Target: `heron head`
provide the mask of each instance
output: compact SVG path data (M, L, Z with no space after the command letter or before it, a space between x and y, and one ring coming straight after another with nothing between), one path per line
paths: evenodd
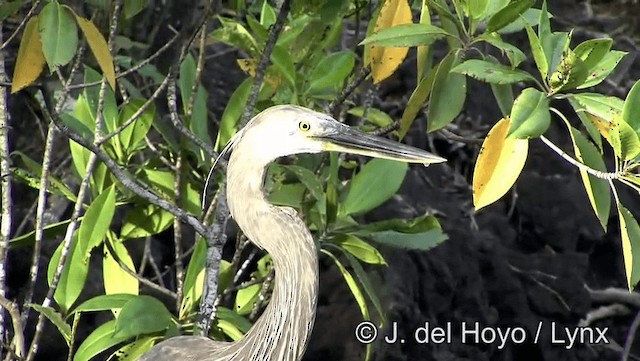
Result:
M230 146L236 151L248 144L254 152L254 159L262 159L267 162L288 155L304 153L318 153L324 151L334 151L413 163L427 164L445 162L446 159L420 149L380 137L364 133L341 123L329 116L303 107L290 105L273 106L265 110L252 119L232 140Z

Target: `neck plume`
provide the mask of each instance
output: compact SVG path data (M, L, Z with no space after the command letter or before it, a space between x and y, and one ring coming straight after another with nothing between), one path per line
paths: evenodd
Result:
M257 163L252 158L246 157L240 148L232 153L227 170L227 192L229 208L233 217L247 237L254 243L268 252L272 257L275 270L275 284L272 299L261 316L244 338L234 343L229 350L242 350L242 360L260 360L297 361L302 359L314 322L317 299L318 279L318 265L316 244L304 223L297 215L296 211L290 208L274 206L268 203L263 191L263 183L266 165Z

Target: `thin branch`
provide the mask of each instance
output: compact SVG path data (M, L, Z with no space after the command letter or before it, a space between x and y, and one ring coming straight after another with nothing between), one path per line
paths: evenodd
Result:
M217 157L218 153L214 151L213 147L202 140L195 135L180 121L177 110L177 98L175 74L170 71L169 82L167 92L167 97L170 114L170 118L175 128L183 135L198 146L207 153L208 156L214 159Z
M160 55L165 51L179 38L179 34L176 34L164 45L153 54L131 68L123 72L116 75L116 79L122 78L135 72L139 70ZM93 82L72 85L68 88L71 90L80 89L95 86L101 85L101 81L97 81Z
M96 144L98 147L113 137L119 134L136 121L149 107L159 96L168 84L169 76L167 76L152 95L145 102L135 113L120 126L112 132L108 134L97 139Z
M342 92L329 106L327 112L335 117L338 117L336 112L338 109L349 97L362 82L371 72L370 67L366 67L361 69L361 70L357 77L350 83L346 86Z
M127 171L120 168L116 162L112 159L102 150L70 128L57 116L47 113L47 116L50 117L57 127L64 135L86 148L97 156L117 179L128 189L138 196L155 205L165 210L175 216L181 219L186 223L193 227L196 232L206 237L207 231L202 223L192 215L168 201L162 198L148 190L143 186Z
M629 328L621 357L621 361L626 361L629 359L631 348L635 339L635 336L639 326L640 326L640 312L637 312Z
M255 105L257 101L258 95L266 73L266 69L269 64L269 60L283 26L290 10L290 0L284 0L281 6L275 22L271 27L264 51L256 68L256 74L248 98L246 107L240 122L240 128L244 127L249 120L251 119Z
M37 1L34 1L30 9L23 19L19 25L15 30L0 47L0 51L4 50L4 49L17 35L26 25L26 24L33 15L35 11L38 7L40 3L40 0L35 0ZM1 43L1 38L0 41Z
M176 274L176 291L177 295L176 304L176 309L180 309L180 304L182 300L185 272L182 260L182 255L183 253L181 244L182 242L182 223L176 218L174 218L173 226L174 232L174 254ZM175 203L180 206L182 197L183 181L185 170L183 162L182 146L178 152L175 167L176 168L174 185Z
M217 298L217 292L220 262L222 258L222 250L227 239L225 231L226 225L229 218L229 213L225 194L224 181L218 193L216 212L216 216L213 224L209 230L210 232L209 237L205 237L207 244L207 257L204 286L198 313L196 320L194 334L198 334L204 336L208 335L208 331L215 316L215 302Z
M11 195L12 187L11 180L9 138L9 130L10 130L8 109L7 104L7 88L2 87L0 90L0 176L1 208L0 215L1 219L0 224L0 296L4 297L6 294L6 262L10 239L13 219L13 205ZM5 63L5 53L0 50L0 81L6 80ZM0 310L0 342L4 341L5 329L5 314L3 310ZM0 34L0 42L2 39L2 34Z
M192 114L195 102L197 95L198 88L200 87L200 83L204 61L205 48L206 32L206 28L203 26L200 30L200 38L198 58L195 73L194 81L191 90L191 95L188 104L185 108L185 117L190 118Z
M570 156L548 139L544 136L540 136L540 138L548 147L559 155L565 160L574 166L583 171L600 179L607 180L611 180L620 178L624 174L621 171L617 172L603 172L592 168L574 159Z

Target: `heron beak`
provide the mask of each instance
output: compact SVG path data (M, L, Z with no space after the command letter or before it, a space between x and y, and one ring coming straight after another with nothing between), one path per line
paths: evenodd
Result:
M417 148L383 138L358 131L345 125L340 124L326 129L326 133L316 137L325 142L325 150L332 151L342 152L367 156L411 163L421 163L425 165L436 163L446 162L446 159L441 157Z

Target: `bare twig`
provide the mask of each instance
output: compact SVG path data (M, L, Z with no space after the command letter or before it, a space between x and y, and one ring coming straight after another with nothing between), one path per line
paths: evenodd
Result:
M26 24L33 15L35 11L38 7L40 3L40 0L35 0L37 1L34 1L30 9L14 32L9 36L5 42L3 42L0 48L0 51L4 49L17 35L24 28ZM1 38L0 42L2 42ZM4 79L1 80L4 81Z
M620 304L616 303L611 305L602 306L596 309L589 311L583 319L578 323L578 327L588 327L597 321L604 319L615 317L624 316L630 314L631 310L627 306Z
M112 132L97 139L96 145L99 146L107 141L113 137L119 134L136 121L149 107L159 96L160 94L168 84L169 77L167 76L154 92L136 112L120 126Z
M346 86L342 92L329 106L327 112L337 118L337 111L341 105L345 102L354 91L370 73L371 71L370 67L366 67L361 69L361 70L357 77L350 83Z
M631 348L635 339L636 333L640 324L640 312L637 312L632 323L629 328L621 357L621 361L628 361L631 349Z
M16 304L7 299L2 295L0 295L0 306L1 306L8 311L11 318L13 324L14 336L12 343L15 347L14 348L15 357L22 358L25 354L25 344L23 332L23 328L20 313L18 308Z
M630 292L626 289L612 288L608 288L600 290L593 290L586 286L585 287L590 295L592 302L601 303L618 303L630 305L640 309L640 294L635 292Z

